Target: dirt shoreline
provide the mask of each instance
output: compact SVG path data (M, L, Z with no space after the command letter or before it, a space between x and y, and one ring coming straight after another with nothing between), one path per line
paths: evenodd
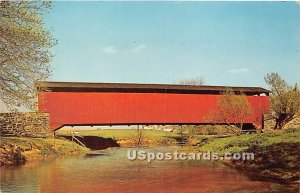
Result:
M300 156L299 152L300 148L300 128L292 128L278 131L272 131L265 133L251 134L247 134L239 136L233 136L225 138L212 138L205 143L199 145L196 149L200 151L209 151L216 152L222 155L226 153L234 153L238 152L243 153L243 152L254 153L254 160L248 160L224 161L224 164L228 165L244 173L250 177L279 182L280 183L288 183L299 182L300 172Z
M255 153L255 158L253 161L241 160L228 162L224 163L246 173L253 174L253 177L268 180L275 181L281 183L290 183L292 182L299 183L300 177L300 157L299 153L300 143L299 142L295 143L280 143L264 147L254 146L246 151Z
M0 156L0 166L13 166L25 164L27 162L39 161L54 158L60 156L78 156L90 151L89 149L81 146L77 144L66 140L56 139L33 138L17 137L1 137Z

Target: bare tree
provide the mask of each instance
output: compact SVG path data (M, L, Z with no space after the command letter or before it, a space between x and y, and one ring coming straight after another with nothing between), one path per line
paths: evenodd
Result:
M180 85L191 85L195 86L204 85L205 83L204 79L202 77L198 77L196 78L181 80L179 82Z
M235 94L234 92L229 89L227 89L227 91L222 94L218 100L217 104L218 108L216 111L212 111L207 115L206 120L209 122L220 123L224 123L230 126L231 132L238 134L240 134L240 132L243 127L243 125L247 119L249 119L253 113L253 110L247 98L243 93L239 94ZM237 132L236 128L240 128ZM235 128L231 127L234 126Z
M50 9L50 5L49 1L0 1L0 83L0 98L10 110L15 109L20 106L24 106L30 109L34 109L36 100L34 84L35 82L44 80L48 78L50 74L50 62L52 55L49 49L56 44L56 40L51 36L50 31L44 28L43 15L46 12Z
M270 115L271 119L275 120L275 125L274 129L283 129L286 124L294 119L298 116L299 116L300 110L300 92L297 84L296 83L293 87L288 85L281 77L278 73L276 73L266 74L265 79L266 83L270 85L272 93L271 92L270 101L270 107L271 111L269 117Z

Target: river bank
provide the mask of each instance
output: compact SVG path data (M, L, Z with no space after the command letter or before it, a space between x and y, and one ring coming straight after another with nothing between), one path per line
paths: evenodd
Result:
M299 152L300 142L297 143L279 143L264 147L254 146L248 149L247 151L255 153L256 159L250 162L246 160L244 161L238 160L240 161L234 161L228 164L242 171L250 173L255 174L255 177L264 178L262 179L278 181L283 183L294 182L299 181L300 171L299 160Z
M294 182L299 180L300 170L299 164L300 128L295 129L289 129L281 131L276 131L260 134L246 134L239 136L233 136L220 138L220 136L198 136L195 139L197 146L189 146L189 151L193 150L203 152L215 152L221 155L225 153L244 152L251 152L255 154L255 160L251 161L238 161L224 162L225 164L235 168L243 172L251 173L255 173L254 177L257 177L284 182ZM81 155L91 150L73 142L61 139L17 138L19 137L2 137L0 151L0 165L16 165L37 160L42 160L63 155ZM97 130L93 131L80 131L79 135L84 137L79 140L87 139L85 140L95 147L95 142L90 138L95 138L103 143L107 143L105 147L120 147L137 146L137 141L136 130ZM145 130L140 137L140 146L163 146L176 144L176 139L179 135L175 133L151 130ZM66 131L59 134L69 135ZM103 144L100 144L99 149L103 147Z
M0 166L9 165L20 165L29 162L48 159L64 155L65 156L69 156L80 155L85 153L89 151L89 149L72 142L66 140L58 139L31 138L19 137L1 137L0 150Z
M227 153L244 152L249 152L254 153L255 157L254 161L241 160L226 162L224 163L245 172L250 173L255 173L256 177L283 182L299 181L300 172L300 164L299 162L300 158L299 154L300 142L300 128L295 129L289 129L281 131L273 131L268 133L258 134L252 134L222 138L208 138L206 143L198 146L197 151L209 151L221 154Z
M76 138L86 145L86 148L76 143L76 139L72 142L72 138L70 132L65 132L63 131L58 133L57 139L39 138L13 137L1 137L0 148L0 166L9 165L20 165L29 162L44 160L62 156L75 156L84 154L91 150L102 149L113 147L127 147L168 145L175 144L177 134L167 132L151 130L146 130L141 132L139 137L136 136L137 134L136 130L98 130L90 131L80 131L80 137Z

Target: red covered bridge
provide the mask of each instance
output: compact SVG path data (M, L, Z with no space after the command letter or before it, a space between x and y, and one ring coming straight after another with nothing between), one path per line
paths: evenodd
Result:
M221 93L230 87L235 93L243 92L246 96L252 107L254 112L250 119L246 121L249 124L253 124L258 127L263 127L263 114L269 112L269 91L265 89L257 87L234 87L212 86L195 86L179 85L157 84L137 84L115 83L88 83L56 82L43 82L37 84L38 92L38 108L40 112L48 112L50 115L50 126L53 131L65 126L88 125L182 125L191 124L196 125L205 124L209 124L205 119L206 115L213 110L218 110L217 101Z

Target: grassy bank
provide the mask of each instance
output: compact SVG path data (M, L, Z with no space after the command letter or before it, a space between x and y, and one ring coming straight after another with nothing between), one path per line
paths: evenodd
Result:
M94 136L106 138L110 138L114 140L121 146L132 146L136 145L138 138L137 130L133 129L126 129L128 130L120 129L99 129L95 130L64 130L56 132L60 135L70 135L70 132L78 132L77 136L78 135L83 136ZM178 137L178 134L175 133L156 130L142 130L141 132L140 145L150 146L153 145L169 145L177 143L174 137Z
M29 138L13 137L1 137L0 152L0 166L7 165L15 165L22 164L28 161L41 160L46 159L52 157L63 155L79 155L90 150L77 144L66 140L56 139Z
M255 155L255 160L251 161L235 161L228 163L231 165L240 169L253 172L257 176L276 180L287 181L292 181L299 180L300 170L300 159L299 155L300 143L300 128L296 129L289 129L281 131L277 131L261 134L252 134L222 138L209 138L206 144L197 147L198 150L216 152L220 154L239 152L253 152Z

